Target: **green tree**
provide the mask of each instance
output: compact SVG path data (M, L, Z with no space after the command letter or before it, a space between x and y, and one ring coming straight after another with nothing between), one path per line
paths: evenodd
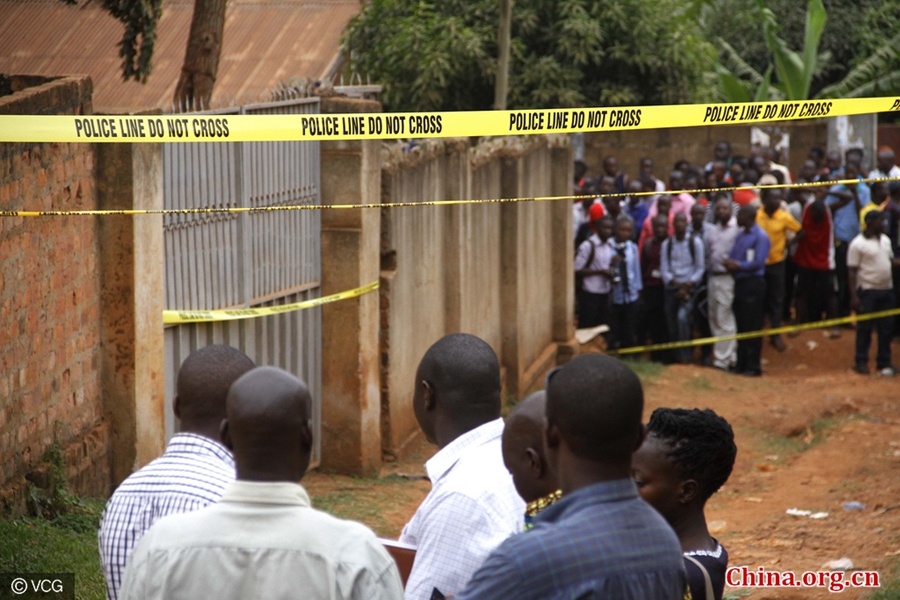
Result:
M516 0L513 11L508 107L527 108L673 103L708 100L714 95L714 47L699 32L684 0L636 0L626 3L609 0ZM372 0L347 27L343 42L353 71L367 76L385 86L382 98L389 110L457 110L488 109L492 106L497 58L497 0Z

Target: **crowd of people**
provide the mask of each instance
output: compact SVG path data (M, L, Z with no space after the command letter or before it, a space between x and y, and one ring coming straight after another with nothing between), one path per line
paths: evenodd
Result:
M754 146L750 156L733 155L728 141L715 146L713 159L702 167L682 160L675 164L666 184L655 176L653 160L641 159L634 177L620 170L616 157L608 156L602 161L602 174L589 178L584 162L575 162L575 194L588 196L574 204L577 325L585 329L608 324L607 347L617 349L760 331L767 324L774 329L784 325L891 310L900 305L900 195L900 172L892 148L880 147L876 157L876 168L866 173L862 149L850 149L843 155L813 147L795 177L779 162L779 153L771 148ZM748 376L761 375L762 337L738 341L728 340L700 346L702 364ZM889 317L858 321L854 370L867 375L872 332L877 331L876 367L882 375L895 375L890 346L892 337L900 334L900 320ZM685 363L694 360L694 346L653 352L653 360ZM767 337L776 350L786 350L785 340L777 332ZM838 338L842 328L834 327L827 334Z
M600 598L627 600L722 600L729 554L708 530L703 510L707 501L730 477L737 450L731 425L711 410L659 408L643 423L643 390L639 379L625 363L599 353L579 356L547 374L545 389L519 402L505 421L501 417L501 375L498 357L486 342L466 333L444 336L425 353L417 369L412 409L426 439L439 449L424 465L433 487L405 528L399 541L415 548L415 557L404 588L398 566L369 528L314 509L301 481L309 465L312 446L310 391L301 380L277 368L256 366L238 350L219 344L190 354L178 373L175 409L182 425L162 456L127 478L110 498L100 523L99 547L109 600L216 598L220 600L262 598L426 600Z

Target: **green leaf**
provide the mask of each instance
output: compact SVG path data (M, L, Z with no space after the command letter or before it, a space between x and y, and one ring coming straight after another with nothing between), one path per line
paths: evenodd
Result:
M897 64L900 60L900 32L887 41L870 56L854 68L839 82L823 89L817 96L823 98L854 97L864 97L870 95L872 90L879 89L881 93L888 95L898 95L898 87L895 80Z
M747 90L740 79L724 66L720 64L716 64L715 69L720 81L722 91L727 102L745 102L749 101L749 96Z

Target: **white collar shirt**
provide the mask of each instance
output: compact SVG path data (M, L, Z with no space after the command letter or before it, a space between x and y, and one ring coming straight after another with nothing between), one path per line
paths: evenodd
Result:
M574 267L576 271L584 269L599 270L605 270L610 268L612 258L615 253L613 238L609 238L604 242L600 240L599 235L595 233L586 240L579 247L574 262ZM611 282L608 277L601 275L588 275L583 278L582 285L585 291L596 294L605 294L611 292ZM593 245L593 257L591 260L591 249Z
M158 521L137 544L129 560L120 597L126 600L182 600L214 597L218 600L277 599L302 598L306 600L400 600L403 596L402 585L396 565L370 529L356 522L342 520L312 508L306 491L298 484L286 482L254 482L238 480L229 485L219 503L193 513L169 516Z
M218 501L227 487L235 478L235 467L232 455L224 446L206 437L190 433L179 433L172 437L164 454L130 476L120 485L107 503L101 521L98 537L101 564L106 582L108 600L116 600L128 557L136 543L157 520L168 515L195 511Z
M897 165L893 165L889 171L885 173L878 169L873 170L868 174L868 178L876 179L887 178L895 179L896 178L900 178L900 169Z
M724 260L728 258L736 240L739 232L735 219L733 217L724 225L717 221L711 225L705 237L705 242L708 259L708 269L710 273L719 274L725 274L728 272L724 265Z
M503 464L501 449L501 438L504 426L503 419L496 419L464 434L442 449L425 464L433 488L403 531L399 541L417 546L416 556L406 588L406 600L429 600L435 588L445 595L456 594L463 589L471 577L491 552L503 541L523 528L525 503L517 494L510 475Z

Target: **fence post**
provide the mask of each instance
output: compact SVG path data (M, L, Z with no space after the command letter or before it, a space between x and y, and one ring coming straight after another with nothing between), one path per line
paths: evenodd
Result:
M551 203L552 224L551 229L553 260L553 339L558 344L557 363L560 364L578 353L578 344L574 336L574 266L573 243L574 236L572 202L568 200L558 200ZM573 151L571 147L551 148L551 196L566 196L571 194L574 176Z
M322 467L339 472L366 475L376 475L381 464L381 406L379 360L379 293L370 293L360 297L322 306ZM380 209L362 209L358 210L324 210L321 218L322 296L358 287L380 279ZM352 204L379 203L381 191L381 140L321 142L321 195L323 204ZM380 104L374 101L337 97L322 99L322 114L381 112Z
M119 216L111 215L100 218L101 311L100 358L103 412L111 427L112 482L115 487L133 471L161 454L165 443L164 407L165 395L163 310L164 306L164 255L162 215ZM162 174L162 146L158 144L96 144L96 178L98 206L102 209L163 209Z

